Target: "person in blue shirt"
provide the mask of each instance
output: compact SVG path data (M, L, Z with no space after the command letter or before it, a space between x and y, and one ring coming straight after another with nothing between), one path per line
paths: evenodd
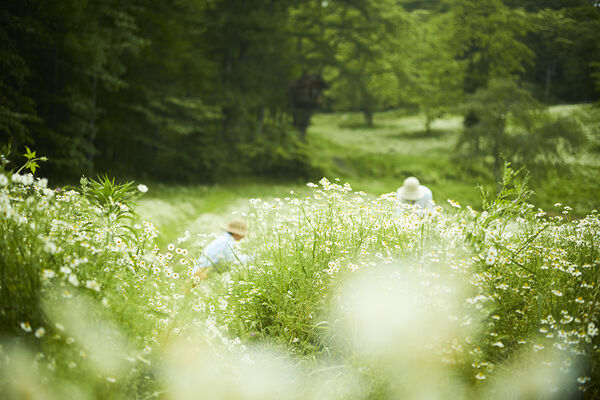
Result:
M410 204L419 206L424 209L432 210L434 206L432 192L430 189L425 186L420 184L419 180L415 177L409 177L404 180L403 185L397 191L397 195L399 203Z
M206 271L208 267L214 267L217 272L221 271L225 264L236 262L246 263L248 259L247 255L242 254L237 247L237 243L247 235L247 226L245 222L241 220L232 220L228 225L223 233L205 247L201 255L198 259L192 271L192 276L197 277L203 280L207 278Z

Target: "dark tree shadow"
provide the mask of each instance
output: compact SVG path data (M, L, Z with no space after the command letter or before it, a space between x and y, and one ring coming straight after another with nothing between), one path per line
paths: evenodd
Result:
M408 139L412 140L425 139L435 139L440 138L450 133L448 130L431 129L429 132L425 130L400 132L400 133L390 135L389 138L400 139Z
M360 130L374 130L389 129L393 129L396 127L392 125L378 124L368 125L367 123L354 121L349 121L345 122L339 122L338 127L343 129Z

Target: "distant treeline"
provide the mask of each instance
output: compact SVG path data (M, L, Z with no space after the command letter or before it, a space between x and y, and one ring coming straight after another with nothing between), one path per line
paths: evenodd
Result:
M464 97L496 79L511 79L543 102L586 102L599 100L600 78L600 6L598 0L317 0L178 0L169 2L149 0L4 0L0 8L0 143L12 142L13 151L21 153L25 145L50 158L43 173L61 181L106 172L122 176L170 181L209 182L244 175L301 176L310 173L303 131L315 109L361 111L370 125L375 111L404 106L417 106L430 121L463 101ZM299 84L301 76L322 78L327 88Z

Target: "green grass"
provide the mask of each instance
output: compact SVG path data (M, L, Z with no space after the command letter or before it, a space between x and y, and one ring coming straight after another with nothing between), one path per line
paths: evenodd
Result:
M455 148L463 123L460 116L446 116L435 121L430 133L425 132L423 116L417 113L401 110L376 113L373 127L366 126L360 113L338 113L316 114L307 133L307 140L312 165L330 179L338 178L371 195L396 191L407 176L417 176L423 184L431 188L437 203L445 207L447 198L478 209L482 206L478 185L491 192L495 190L496 184L489 169L483 168L457 156ZM213 232L219 229L236 213L240 214L248 211L248 199L260 197L265 199L288 196L290 189L300 193L306 189L302 181L279 182L252 178L247 180L238 180L210 186L186 186L150 185L150 192L142 199L138 210L142 217L153 222L161 232L159 243L163 246L188 231L192 234ZM596 111L588 106L576 105L562 105L549 108L554 115L574 115L585 125L588 138L587 147L577 154L568 158L568 164L572 167L570 171L552 171L543 179L533 177L536 194L532 200L537 206L550 210L556 202L572 205L576 215L582 215L600 206L600 158L594 148L600 141L600 117Z
M331 160L329 167L333 174L351 182L355 188L374 194L395 191L409 175L417 176L423 184L431 188L438 203L444 203L448 198L479 207L481 203L477 186L481 184L493 189L493 183L474 176L452 160L452 156L461 125L461 118L453 116L435 121L429 134L424 131L424 118L419 115L401 115L397 110L377 114L373 128L365 126L359 114L346 113L338 114L323 114L315 116L308 134L310 145L319 151L319 156Z
M497 188L490 169L475 164L457 154L456 145L462 126L462 119L458 116L447 116L434 122L429 133L425 132L423 115L409 114L398 111L389 111L376 114L373 127L367 127L359 113L316 114L308 133L309 144L319 154L315 162L321 164L330 174L351 182L355 188L374 194L382 193L396 190L407 176L416 175L423 184L431 188L438 204L445 204L446 199L452 199L480 209L481 203L478 186L492 192ZM574 155L566 155L567 168L542 175L538 172L531 177L536 194L532 200L538 207L549 208L558 201L573 205L577 215L582 215L599 206L600 190L600 155L598 151L600 140L600 116L597 110L587 105L562 105L549 108L550 113L559 116L575 116L583 125L589 142Z

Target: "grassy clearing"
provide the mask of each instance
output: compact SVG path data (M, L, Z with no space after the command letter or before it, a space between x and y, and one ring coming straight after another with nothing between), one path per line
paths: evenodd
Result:
M489 170L480 165L475 165L456 155L456 145L462 126L462 118L449 115L434 122L430 133L424 131L424 118L418 114L407 114L396 110L376 114L373 127L366 127L359 113L320 114L316 116L308 134L311 147L319 150L315 162L331 175L351 182L354 187L376 194L394 191L407 176L414 175L431 188L438 203L444 205L446 199L452 199L477 208L481 207L480 191L475 188L480 185L486 190L495 192L496 184ZM582 215L599 206L600 190L600 159L598 152L600 140L600 114L590 106L574 105L562 105L549 108L553 115L573 115L583 124L588 141L576 155L565 155L568 169L549 171L543 177L536 175L533 182L536 193L534 204L550 210L558 199L573 206L577 215Z
M374 196L395 191L407 176L415 175L433 191L435 200L443 207L447 207L446 198L481 209L481 196L479 186L492 193L497 189L490 171L455 159L455 147L462 125L462 119L457 116L447 116L434 122L430 133L424 132L424 117L419 114L396 110L376 114L373 127L367 127L360 113L316 114L307 135L312 164L330 179L339 178L344 182L350 182L354 188ZM209 233L219 229L234 215L248 212L248 200L252 198L284 198L292 190L300 194L307 192L303 182L271 182L252 178L247 181L240 181L209 186L183 186L151 185L150 192L139 204L138 212L145 219L153 221L161 232L159 243L163 246L188 231L192 234ZM600 160L596 147L600 148L600 118L590 107L578 105L560 105L549 110L556 115L576 115L585 126L589 144L578 155L568 157L569 170L549 171L545 179L534 179L536 194L532 200L538 206L549 211L555 211L554 203L559 202L573 206L575 215L583 215L600 205ZM314 176L317 181L322 176Z

